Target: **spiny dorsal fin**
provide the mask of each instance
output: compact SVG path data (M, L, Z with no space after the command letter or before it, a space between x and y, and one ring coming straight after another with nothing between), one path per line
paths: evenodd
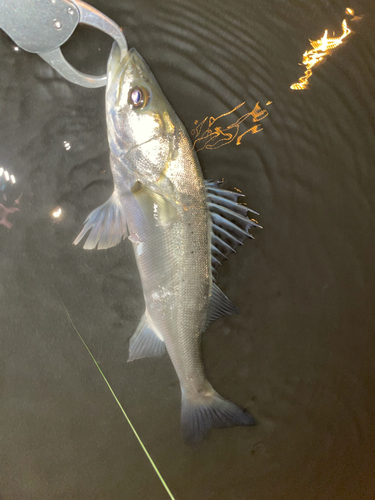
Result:
M228 255L229 253L234 252L237 247L242 244L246 238L254 238L249 232L251 227L262 227L253 219L248 219L248 213L251 212L258 215L256 212L245 206L237 203L238 198L244 196L242 193L222 189L218 186L222 183L218 181L207 180L205 182L208 207L210 211L212 220L212 230L211 249L212 259L211 263L213 273L217 273L216 269Z

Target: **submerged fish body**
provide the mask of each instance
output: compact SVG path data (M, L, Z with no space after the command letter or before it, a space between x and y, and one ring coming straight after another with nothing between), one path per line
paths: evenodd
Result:
M74 243L76 244L89 232L84 249L104 249L115 245L127 237L131 240L141 278L146 308L143 316L130 342L129 360L150 356L159 356L168 352L179 378L182 394L182 428L185 441L199 441L211 427L223 427L254 424L253 417L219 395L206 379L200 352L201 334L210 322L220 316L236 312L236 308L216 285L213 276L216 266L247 237L249 228L258 224L247 217L249 209L236 203L240 194L220 189L218 182L204 181L198 160L184 127L164 95L149 68L135 49L131 49L122 61L118 48L114 45L108 64L108 81L106 93L107 126L114 191L109 200L90 214Z

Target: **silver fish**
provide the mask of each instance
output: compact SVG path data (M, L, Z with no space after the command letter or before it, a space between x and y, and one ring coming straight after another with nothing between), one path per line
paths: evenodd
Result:
M242 194L220 189L219 182L204 181L199 163L186 130L163 93L148 66L135 49L131 49L121 61L119 49L114 45L108 63L108 82L106 90L106 110L111 166L115 189L110 199L89 215L81 232L73 243L77 244L89 231L84 249L104 249L115 245L127 237L131 240L141 278L146 308L138 327L130 340L129 361L148 356L161 356L167 351L175 368L181 385L182 399L181 423L184 439L188 442L199 441L213 427L228 427L238 425L252 425L256 422L251 415L220 396L207 380L200 353L201 334L212 321L221 316L237 313L237 309L216 285L214 277L217 265L250 235L249 228L259 225L247 216L250 209L236 202Z

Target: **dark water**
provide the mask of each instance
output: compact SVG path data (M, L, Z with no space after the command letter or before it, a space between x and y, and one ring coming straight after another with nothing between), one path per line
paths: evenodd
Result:
M71 244L90 210L102 203L112 191L104 111L104 90L87 90L65 82L37 56L14 50L10 39L0 33L1 76L0 163L17 181L4 184L2 205L20 209L8 217L14 227L0 226L0 313L1 335L0 366L0 498L4 500L55 499L164 499L168 498L95 366L69 322L59 296L92 351L175 496L182 500L228 500L373 499L375 495L375 316L374 309L375 287L375 151L374 128L375 104L374 2L312 1L136 1L91 2L123 26L129 45L136 47L149 64L182 121L190 131L196 119L223 114L245 100L243 113L251 111L257 101L270 112L260 133L245 135L239 147L233 143L216 150L203 150L198 154L206 178L225 178L227 188L240 187L264 228L221 267L218 284L241 309L241 315L216 321L203 336L203 354L209 378L220 393L251 411L259 421L256 427L215 431L194 450L184 446L180 433L180 389L169 359L147 359L127 365L128 341L143 312L142 292L131 245L127 242L106 251L87 252ZM302 75L301 58L309 39L317 40L326 28L339 34L346 6L364 19L350 25L356 32L313 73L310 90L295 93L288 88ZM111 41L99 33L80 27L63 52L79 69L98 74L104 70ZM56 222L50 213L60 205L64 215Z

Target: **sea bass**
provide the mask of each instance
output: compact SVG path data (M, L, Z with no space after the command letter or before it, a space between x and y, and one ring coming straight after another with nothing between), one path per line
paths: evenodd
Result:
M129 361L148 356L160 356L168 352L180 381L182 397L181 423L184 439L188 442L199 441L213 427L227 427L239 425L252 425L256 422L251 415L220 396L207 380L201 357L201 333L218 317L235 313L237 309L218 287L214 278L217 265L250 235L249 228L259 225L247 216L250 209L236 202L242 194L221 189L218 181L204 181L199 162L186 130L160 88L148 66L135 49L131 49L121 61L119 49L114 45L108 63L108 81L106 91L106 110L111 166L114 184L113 195L89 215L81 232L73 243L77 244L89 231L84 249L106 249L128 237L132 243L142 283L145 303L145 312L130 342Z

